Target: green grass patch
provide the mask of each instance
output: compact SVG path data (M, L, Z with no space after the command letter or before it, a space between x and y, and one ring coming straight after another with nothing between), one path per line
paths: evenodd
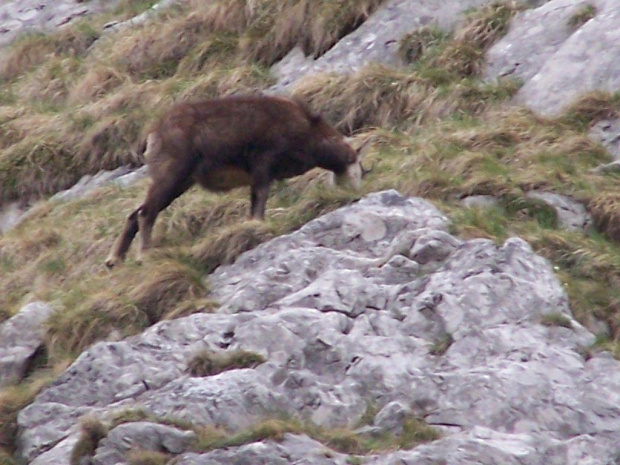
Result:
M144 450L133 450L128 453L127 461L129 465L165 465L171 461L172 455L161 452L152 451Z
M205 350L195 354L188 363L187 371L193 376L202 377L215 375L225 371L237 369L253 368L265 362L265 358L259 354L252 352L241 350L230 351L217 353Z
M221 431L217 431L212 428L205 428L198 431L199 437L195 450L201 452L205 452L216 449L240 446L245 444L267 440L278 441L282 440L285 434L305 434L332 449L345 454L365 455L387 450L402 449L409 449L418 444L428 442L439 439L440 435L435 429L414 418L407 418L403 423L402 434L396 435L389 433L382 434L380 437L357 434L345 428L335 429L329 429L292 419L282 420L273 419L261 422L245 431L232 435L227 435Z
M330 448L342 453L360 455L364 455L396 449L409 449L419 444L439 439L441 436L437 430L427 425L422 421L413 417L404 418L401 434L386 433L376 435L358 434L347 428L325 428L307 421L286 417L266 419L238 432L231 432L219 427L192 424L186 421L168 417L163 418L152 415L143 410L133 410L129 409L117 413L105 427L110 430L121 424L140 421L147 421L196 432L197 438L191 450L197 453L203 453L218 449L224 449L262 441L281 441L286 434L306 435Z
M451 334L446 334L439 338L430 346L429 351L430 354L436 356L440 356L445 354L454 341L454 340Z
M572 330L572 324L570 318L560 313L551 313L542 315L540 321L542 325L552 327L554 326L567 328Z
M571 15L568 21L568 25L576 29L580 27L590 20L596 16L597 10L593 4L588 3L583 5Z

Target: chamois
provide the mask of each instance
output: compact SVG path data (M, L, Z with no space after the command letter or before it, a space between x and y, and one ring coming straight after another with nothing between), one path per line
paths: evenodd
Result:
M251 185L251 218L263 220L271 182L302 174L316 166L333 172L337 183L359 188L363 171L358 154L345 140L344 136L318 115L312 113L300 102L284 98L265 96L236 96L176 105L159 119L146 137L144 157L152 183L148 189L144 202L128 216L123 231L116 241L105 263L109 268L123 260L135 235L140 231L138 259L150 245L152 228L158 214L174 200L196 183L211 191L226 191L239 186Z

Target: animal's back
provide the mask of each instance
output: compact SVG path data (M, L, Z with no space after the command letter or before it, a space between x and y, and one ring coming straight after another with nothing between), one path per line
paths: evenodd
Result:
M279 169L296 175L308 169L306 160L297 160L299 153L304 152L311 140L313 126L312 117L305 108L296 102L276 97L228 97L225 98L178 104L162 117L151 133L152 140L149 144L157 145L157 150L148 150L152 155L146 158L154 175L157 170L162 176L171 163L193 165L194 180L206 188L218 191L249 184L251 171L257 166L271 163L277 158ZM280 158L286 153L285 159Z
M175 106L160 121L156 129L162 133L164 139L175 139L181 136L197 151L210 153L215 151L219 153L249 148L261 148L279 142L284 138L295 139L308 132L311 124L303 108L291 101L274 97L228 97L191 103L182 103Z

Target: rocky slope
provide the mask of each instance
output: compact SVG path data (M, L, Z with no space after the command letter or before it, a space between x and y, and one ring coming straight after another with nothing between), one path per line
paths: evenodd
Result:
M604 353L588 358L583 351L594 338L572 318L565 293L548 263L534 254L525 242L514 237L499 246L487 240L460 241L446 232L447 219L430 203L389 191L372 194L355 204L314 220L295 233L272 240L243 255L234 265L220 267L208 280L222 305L220 311L159 323L141 335L119 342L97 344L85 352L65 373L19 414L19 456L29 464L66 464L80 433L76 420L86 414L105 421L128 409L140 409L151 415L241 431L264 418L283 416L308 419L327 428L356 425L371 404L378 412L361 433L371 435L398 431L410 415L440 429L443 438L415 449L367 456L361 463L377 464L400 463L581 463L579 457L589 457L589 463L611 463L620 456L620 363ZM294 456L312 463L345 464L347 457L301 435L287 435L282 442L267 441L205 453L189 452L192 434L148 420L117 425L98 446L92 464L117 464L131 445L174 454L182 464L242 463L290 463ZM186 372L193 355L206 349L218 353L242 349L260 353L266 361L255 368L233 369L216 375L195 377ZM448 341L443 351L436 348L442 341Z
M370 195L359 202L312 221L296 233L275 239L243 255L233 265L220 267L207 280L221 306L218 311L159 323L140 335L118 342L100 343L92 347L19 414L18 457L26 464L67 464L81 436L80 417L91 416L110 428L88 464L126 463L128 450L141 448L171 454L177 464L369 463L615 464L620 456L620 365L609 353L589 354L588 349L595 337L573 319L565 292L549 263L532 252L524 241L515 237L500 245L487 240L462 241L448 234L448 220L430 203L389 191ZM619 89L620 38L616 27L620 6L612 0L552 0L517 15L507 36L488 52L487 80L515 75L525 83L514 100L546 115L557 113L584 91ZM393 0L325 55L315 61L295 51L274 68L281 80L271 91L280 92L304 74L327 70L350 72L370 60L400 66L396 53L398 39L421 24L436 23L449 28L464 9L490 2ZM441 439L408 449L353 457L299 430L286 433L278 440L264 439L219 450L196 450L195 433L181 421L243 433L261 420L282 417L307 420L325 428L353 427L362 438L400 434L409 418L421 419L441 432ZM51 309L37 302L0 326L0 385L11 384L27 373L41 343L39 331ZM257 366L200 377L187 372L192 359L203 350L226 354L241 349L256 352L266 360ZM86 180L58 197L67 200L116 177L121 184L136 176L121 170ZM50 3L43 9L5 1L5 20L35 21L32 11L47 11ZM620 139L617 121L608 121L593 132L613 150ZM567 227L583 228L590 221L581 206L554 199L562 211L576 210L579 219L566 219ZM143 411L145 417L117 424L112 419L129 410ZM98 6L98 2L66 3L78 12ZM40 23L63 22L54 15Z

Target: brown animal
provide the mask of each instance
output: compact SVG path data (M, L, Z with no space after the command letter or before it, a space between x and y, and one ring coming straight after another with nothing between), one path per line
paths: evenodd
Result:
M145 159L152 181L144 201L127 219L125 226L105 263L109 268L123 260L134 237L140 231L139 257L150 245L152 227L159 212L196 183L211 191L225 191L240 186L251 185L251 217L263 220L270 182L299 175L315 167L323 168L333 172L338 184L348 183L357 188L361 183L362 169L358 154L346 143L342 134L332 127L321 117L312 113L299 102L282 98L263 96L231 97L191 103L178 104L162 117L146 137Z

